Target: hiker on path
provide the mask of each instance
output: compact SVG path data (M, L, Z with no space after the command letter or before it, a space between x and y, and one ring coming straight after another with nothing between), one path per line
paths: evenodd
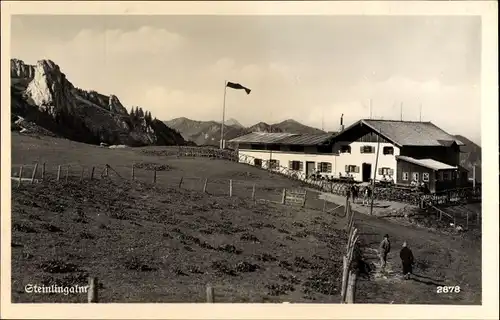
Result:
M351 195L351 191L350 187L347 187L346 190L346 196L347 200L349 200Z
M412 275L412 267L414 263L414 257L412 251L407 247L407 243L403 242L402 248L400 252L400 256L402 263L403 275L405 280L409 280L411 273Z
M364 188L363 195L363 205L369 205L369 200L371 196L371 190L369 186L367 186Z
M379 255L381 263L381 268L385 268L387 260L387 256L390 251L391 248L388 234L386 234L385 233L384 238L381 242L379 248Z
M352 202L355 203L356 201L357 196L358 198L358 193L357 186L354 184L352 184L351 188Z

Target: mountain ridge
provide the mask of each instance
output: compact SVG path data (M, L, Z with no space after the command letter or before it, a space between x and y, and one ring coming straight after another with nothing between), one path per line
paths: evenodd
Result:
M191 141L198 145L204 145L219 146L220 142L221 122L213 121L202 121L189 119L185 117L179 117L163 122L168 126L176 130L182 135L184 139ZM265 122L259 122L251 126L247 127L242 126L237 120L233 119L237 125L229 125L227 123L224 127L224 135L226 141L251 132L284 132L304 134L311 133L325 133L322 130L304 125L295 120L290 119L274 124L269 124Z
M85 143L98 144L102 142L109 144L122 144L132 146L157 145L183 145L187 143L180 134L152 116L150 112L144 110L140 107L135 107L135 111L130 114L115 95L105 95L92 90L84 90L75 86L69 81L56 63L50 60L40 60L34 65L25 64L21 59L11 59L11 116L12 130L19 130L24 133L35 130L40 134L47 131L64 138ZM37 127L41 130L33 129Z

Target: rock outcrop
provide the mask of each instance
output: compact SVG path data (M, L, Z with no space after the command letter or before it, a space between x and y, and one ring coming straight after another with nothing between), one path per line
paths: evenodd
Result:
M137 114L129 114L126 109L115 95L104 95L94 91L88 91L75 87L61 71L59 66L50 60L39 60L36 65L28 65L17 59L11 59L11 106L12 114L23 118L28 123L32 123L62 137L82 142L97 144L102 142L110 144L122 144L131 146L154 145L182 145L186 143L180 134L168 127L160 121L152 118L150 113L141 112Z

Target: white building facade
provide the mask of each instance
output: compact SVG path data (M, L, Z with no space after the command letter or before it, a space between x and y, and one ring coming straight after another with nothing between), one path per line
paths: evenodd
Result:
M431 158L456 167L459 156L459 146L463 144L441 129L429 122L420 122L366 119L358 121L339 133L311 134L263 133L252 133L230 141L238 144L238 150L240 161L266 168L276 168L283 167L303 175L310 176L319 172L321 176L336 178L348 176L357 181L369 182L370 180L403 181L402 176L405 172L397 157L401 155L419 159Z

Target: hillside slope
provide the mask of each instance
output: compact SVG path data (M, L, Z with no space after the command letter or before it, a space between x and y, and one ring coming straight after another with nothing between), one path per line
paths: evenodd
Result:
M469 170L469 177L472 178L472 169L475 164L476 167L476 180L481 183L481 175L482 171L481 162L481 147L465 137L460 135L456 135L454 137L466 145L461 147L460 161L460 165Z
M30 124L31 128L38 127L49 131L58 136L85 143L98 144L102 142L110 144L123 144L131 146L156 145L182 145L186 143L179 133L169 128L162 122L152 117L150 113L136 107L134 114L129 114L116 96L112 95L107 96L94 91L87 91L74 86L61 71L59 66L50 60L39 60L36 65L29 65L18 59L11 59L11 104L12 122L18 122L12 126L12 130L30 131L24 124Z
M304 125L292 119L289 119L273 125L273 127L279 128L283 132L295 133L302 134L316 134L325 133L325 131L319 129Z

